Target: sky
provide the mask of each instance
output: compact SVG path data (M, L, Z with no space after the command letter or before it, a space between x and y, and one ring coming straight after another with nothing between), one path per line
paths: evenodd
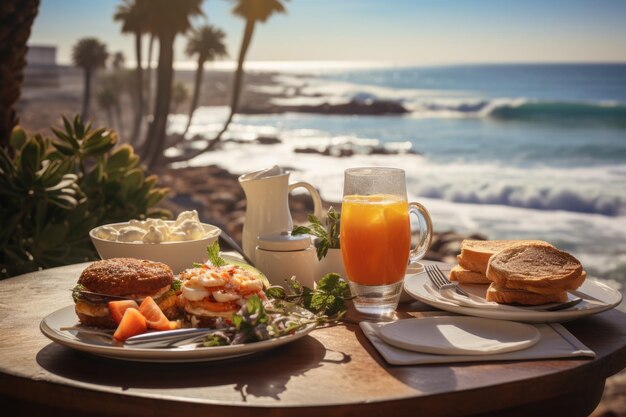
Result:
M619 0L317 0L286 0L287 14L274 15L265 23L257 26L248 56L248 61L353 61L424 65L442 64L538 62L626 62L626 1ZM40 10L33 27L30 44L57 45L57 62L64 64L70 63L71 47L80 37L98 37L107 44L109 52L122 51L129 61L133 61L134 49L133 36L120 34L120 24L111 19L120 0L41 0ZM205 16L194 20L195 25L205 22L218 26L226 32L230 60L237 57L244 25L243 20L230 14L233 0L205 0L203 7ZM184 54L185 38L179 35L176 45L175 61L190 61Z

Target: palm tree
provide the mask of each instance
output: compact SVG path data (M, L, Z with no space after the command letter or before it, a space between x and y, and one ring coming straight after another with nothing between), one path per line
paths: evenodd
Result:
M116 70L120 70L124 68L125 64L125 57L123 53L119 51L113 54L111 65Z
M96 38L82 38L74 45L72 53L72 59L75 66L83 68L84 72L84 87L83 106L81 115L83 120L87 120L89 115L90 99L91 99L92 77L93 73L99 68L104 67L108 56L106 45L102 43Z
M208 144L201 152L207 151L213 148L227 130L234 116L237 112L243 79L243 64L254 33L255 26L257 22L265 22L269 17L275 13L285 13L286 9L283 3L284 0L232 0L236 3L232 13L244 19L246 23L238 58L237 68L235 73L231 95L230 113L221 131Z
M183 102L184 103L189 97L189 90L183 82L178 81L174 85L172 92L172 105L175 112L176 112Z
M134 116L133 127L131 135L131 143L137 143L140 132L142 119L144 112L143 76L142 59L142 36L147 30L147 20L146 11L149 6L147 0L124 0L124 3L118 6L117 11L114 16L114 21L122 21L122 33L132 33L135 37L136 69L136 106L134 110Z
M200 6L204 0L150 0L146 12L149 31L155 35L159 42L159 51L157 77L157 88L156 92L153 119L149 127L144 154L148 167L154 166L162 154L164 147L167 121L172 92L174 52L173 46L176 35L187 31L191 26L190 17L202 14Z
M204 65L207 60L211 61L218 57L222 57L227 55L227 51L224 43L225 33L221 30L210 25L204 25L193 30L189 38L186 50L187 55L191 57L198 54L198 60L194 86L193 96L189 112L188 121L183 136L187 133L192 121L193 115L198 104L199 94L203 79L204 69Z
M116 120L117 122L116 127L112 124L109 126L116 129L120 137L124 138L124 126L122 114L121 98L125 89L126 79L126 71L122 69L118 69L113 73L102 78L100 83L101 87L97 98L98 102L103 109L108 112L109 110L114 111ZM110 100L111 94L114 98L114 100Z
M19 98L21 85L23 80L23 71L26 64L25 56L28 49L26 44L30 34L32 24L38 12L40 0L2 0L0 7L0 117L0 148L8 148L12 130L18 121L13 107Z
M96 100L100 108L106 112L107 116L107 120L110 128L114 128L113 113L113 109L118 106L118 102L117 97L113 90L107 86L102 86L97 93Z
M144 106L144 114L151 114L152 94L152 74L153 72L152 63L154 44L154 34L150 34L149 40L148 53L147 65L146 70L146 80L145 84L146 100L146 106Z

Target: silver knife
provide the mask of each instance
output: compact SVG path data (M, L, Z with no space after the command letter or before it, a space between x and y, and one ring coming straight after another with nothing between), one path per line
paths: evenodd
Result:
M200 340L207 336L218 332L222 333L228 329L194 328L186 328L182 329L179 329L146 333L128 338L124 343L125 346L147 348L162 348L171 347L182 342L191 342L195 340Z

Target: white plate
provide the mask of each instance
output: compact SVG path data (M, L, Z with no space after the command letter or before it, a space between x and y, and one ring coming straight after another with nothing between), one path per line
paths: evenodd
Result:
M307 335L317 326L313 323L308 325L294 334L264 341L238 345L208 347L184 346L173 348L138 348L112 345L111 341L96 335L74 330L70 331L61 331L59 328L77 326L78 321L73 306L69 306L52 313L40 322L40 329L44 335L56 342L71 348L96 355L111 358L131 361L150 362L198 362L222 360L252 354L274 348L297 340Z
M494 320L482 318L461 316L442 316L425 318L401 320L382 326L379 330L379 337L389 344L407 350L425 353L449 355L488 355L515 351L531 347L539 341L540 334L536 327L532 325L501 320Z
M596 314L613 308L621 302L622 296L620 292L600 282L587 278L580 288L572 293L586 300L575 306L568 309L556 311L545 311L520 308L516 309L480 308L460 306L448 300L443 300L435 297L429 293L426 287L431 288L431 284L426 273L421 273L406 277L404 285L406 292L414 298L431 306L447 311L472 316L496 319L538 323L549 322L560 322L567 321ZM484 286L486 292L487 286Z

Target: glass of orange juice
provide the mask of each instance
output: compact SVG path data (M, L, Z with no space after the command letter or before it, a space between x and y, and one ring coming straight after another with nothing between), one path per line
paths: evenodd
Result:
M392 315L397 307L401 293L405 274L409 261L416 261L422 258L430 245L432 238L432 223L428 212L421 204L407 201L407 196L404 170L385 167L348 168L345 173L341 218L340 237L342 256L348 280L356 309L363 313L380 317ZM411 251L411 230L409 213L417 215L420 227L420 238L417 246Z

